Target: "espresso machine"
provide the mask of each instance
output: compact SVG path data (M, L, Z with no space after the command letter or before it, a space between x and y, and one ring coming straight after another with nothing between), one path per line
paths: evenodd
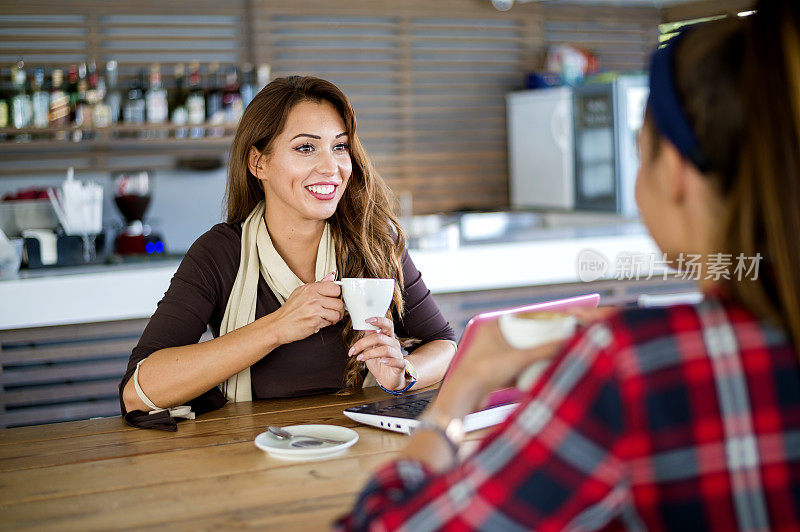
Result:
M165 247L163 239L159 234L152 232L151 228L144 223L144 216L150 204L151 198L151 172L146 170L136 170L120 172L113 174L115 193L114 202L125 219L126 224L115 240L115 252L120 256L141 255L159 255L165 253Z

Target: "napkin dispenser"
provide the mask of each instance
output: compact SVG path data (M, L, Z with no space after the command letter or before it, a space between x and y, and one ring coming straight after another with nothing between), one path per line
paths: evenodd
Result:
M23 263L30 269L58 266L73 266L102 263L105 259L103 252L105 245L105 237L103 233L86 238L76 235L53 234L47 235L36 234L26 231L24 235L23 254Z
M53 266L71 266L101 262L102 252L105 248L105 236L102 230L102 211L103 191L102 186L97 183L74 180L74 168L68 168L67 179L62 183L60 195L53 189L47 189L47 194L62 230L57 233L51 229L46 230L38 229L23 231L24 242L23 259L28 268L37 268Z

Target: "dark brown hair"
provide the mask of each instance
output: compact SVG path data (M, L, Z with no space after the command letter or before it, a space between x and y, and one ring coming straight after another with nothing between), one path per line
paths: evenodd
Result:
M724 200L724 215L718 230L717 245L721 252L737 256L754 257L759 253L763 258L758 280L730 280L724 290L759 316L772 319L786 328L796 347L800 351L800 246L796 243L800 230L800 7L792 0L761 0L756 7L756 14L743 19L731 18L707 23L691 29L678 44L674 66L677 89L687 116L712 169L707 174ZM652 119L646 125L653 133Z
M290 112L297 104L305 101L328 102L338 111L344 121L349 140L352 174L334 215L328 220L336 247L337 267L341 277L369 277L392 278L397 281L389 313L402 318L404 309L401 288L404 282L400 255L405 248L404 234L391 208L391 193L383 180L373 168L356 133L356 118L352 107L346 96L333 83L314 77L290 76L275 79L260 91L247 107L241 119L230 150L226 198L228 223L235 224L243 222L264 196L263 184L249 171L248 160L251 147L255 147L263 156L269 157L275 138L282 132ZM344 388L350 392L362 386L364 364L353 357L347 363L344 379ZM348 315L342 338L348 348L358 339L359 333L353 331L350 319Z

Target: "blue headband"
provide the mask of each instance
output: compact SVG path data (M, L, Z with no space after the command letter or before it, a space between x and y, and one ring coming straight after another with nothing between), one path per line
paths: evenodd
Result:
M675 87L673 70L674 54L678 41L685 35L686 31L682 31L678 35L669 40L667 44L653 53L650 68L650 90L648 100L648 108L660 134L673 143L680 153L694 164L703 173L710 171L708 161L700 146L699 142L687 119L682 107Z

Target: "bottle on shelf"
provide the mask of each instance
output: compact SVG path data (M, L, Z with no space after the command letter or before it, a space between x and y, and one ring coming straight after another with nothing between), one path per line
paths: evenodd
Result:
M26 73L24 67L24 62L20 59L12 70L13 95L11 101L11 121L14 128L21 129L29 127L31 122L32 114L32 104L30 96L26 93ZM25 142L30 141L30 134L18 134L14 139L20 142Z
M33 126L37 128L46 128L49 124L49 94L44 90L45 74L43 67L39 66L34 69L34 72L31 85L32 89L31 99L32 97L32 118Z
M169 117L167 91L164 89L160 72L160 65L157 63L153 63L150 68L149 87L145 94L147 124L166 124ZM147 135L148 138L165 138L167 135L167 131L162 129L148 130Z
M243 103L238 81L238 73L236 67L231 67L226 74L226 81L225 88L222 94L222 98L225 120L226 123L231 124L237 123L242 114L243 108Z
M78 97L78 65L71 65L68 74L68 83L66 92L68 99L69 118L68 121L71 124L75 122L75 114Z
M173 125L180 126L185 126L189 121L189 116L187 103L188 97L188 92L185 81L185 68L183 64L176 64L174 72L176 83L176 87L169 105L171 112L171 121ZM188 129L184 127L177 128L174 134L175 138L184 138L188 136Z
M64 127L69 125L70 117L69 97L66 92L62 89L63 81L63 71L59 69L55 69L52 73L51 78L51 88L49 98L49 123L51 127ZM65 140L67 137L67 131L58 131L54 133L55 140Z
M107 91L107 87L104 79L95 69L90 67L90 84L91 96L90 101L93 111L93 122L95 127L100 128L108 127L112 124L111 115L111 109L106 99Z
M87 73L86 78L87 82L86 99L90 106L93 107L99 99L99 86L98 81L99 81L95 62L92 58L87 66Z
M195 62L190 64L189 75L188 93L186 105L188 116L188 123L194 127L190 127L189 136L192 138L199 138L203 137L205 132L202 126L206 119L205 96L200 67L199 63Z
M110 114L110 119L112 124L116 124L120 121L120 117L122 104L122 95L119 90L118 85L118 66L116 60L109 60L106 65L106 73L105 77L106 87L106 94L105 101L109 108Z
M210 127L209 136L215 137L222 136L224 129L219 126L225 122L225 112L222 101L224 81L223 74L219 68L218 63L211 63L209 67L209 86L206 95L206 116L209 123L217 127Z
M19 60L12 69L12 79L13 93L11 101L11 121L14 128L19 129L25 128L29 126L31 118L31 106L30 99L26 92L26 74L23 61Z
M9 109L8 100L6 94L2 90L2 86L0 86L0 129L8 128L9 124ZM0 132L0 141L5 140L6 138L5 133Z
M133 80L127 93L127 98L124 104L123 113L123 117L125 124L136 125L140 125L145 123L145 110L144 85L145 71L141 70L136 78Z
M255 96L257 92L254 82L254 73L253 64L247 63L243 66L242 75L242 81L240 89L242 104L242 109L246 108Z
M163 124L167 122L168 118L168 112L167 91L164 89L160 72L160 64L154 63L150 69L149 87L145 95L146 101L146 110L147 122L151 124Z
M87 76L87 64L81 63L78 67L78 72L77 91L74 115L73 125L77 127L72 132L72 139L75 143L90 137L90 131L82 128L92 128L92 112L91 105L88 99L89 94L89 86Z

